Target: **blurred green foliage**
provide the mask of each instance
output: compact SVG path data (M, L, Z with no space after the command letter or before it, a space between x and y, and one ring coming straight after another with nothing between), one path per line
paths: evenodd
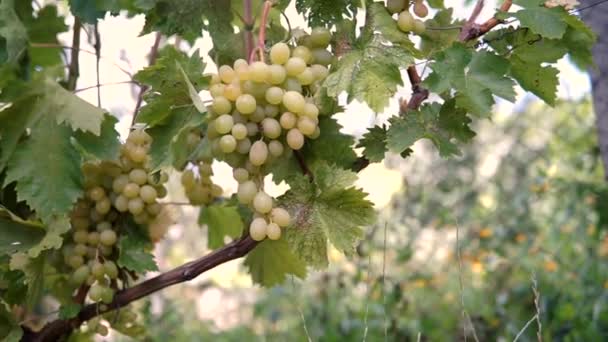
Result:
M492 121L478 124L479 139L465 150L460 159L440 159L429 146L420 145L414 156L404 162L394 159L387 162L403 171L406 187L384 211L378 225L371 228L363 245L359 246L357 256L348 260L330 253L334 262L328 271L313 274L304 282L287 279L286 284L261 292L254 305L242 303L243 310L252 310L251 318L230 329L219 329L208 322L200 322L188 304L181 305L167 292L162 300L164 307L162 315L146 314L149 341L253 341L357 341L417 341L443 341L473 340L474 333L480 341L512 341L536 313L540 311L541 334L546 341L600 341L608 338L608 218L608 189L599 163L592 109L588 99L576 102L563 102L552 108L534 103L521 112L495 116ZM535 341L539 326L534 319L521 334L518 341ZM538 310L533 287L538 293Z

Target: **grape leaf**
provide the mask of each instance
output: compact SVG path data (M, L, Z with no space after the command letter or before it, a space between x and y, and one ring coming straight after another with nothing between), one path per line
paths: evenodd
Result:
M504 75L509 72L509 61L488 51L472 52L461 44L454 44L453 46L437 54L435 61L430 65L434 72L425 79L424 84L432 91L438 93L444 93L452 88L456 90L456 97L457 105L471 113L480 116L486 115L491 111L491 107L494 103L493 94L514 102L515 97L514 81Z
M208 247L214 249L224 246L224 237L227 236L233 238L239 237L242 233L243 229L243 223L237 207L217 204L213 204L206 207L201 208L199 219L199 224L206 224L208 232Z
M69 231L71 227L69 220L65 215L60 217L54 218L45 226L46 233L40 242L32 247L28 251L28 255L30 258L34 258L38 257L41 253L49 249L57 249L61 247L63 243L63 239L62 235Z
M196 38L200 37L205 26L203 20L207 1L193 0L183 0L179 1L167 0L156 0L153 8L146 12L146 22L142 33L149 33L153 31L159 31L167 36L178 35L192 44Z
M0 211L0 255L9 254L26 251L40 243L42 240L45 234L44 230L37 226L23 222L19 222L6 217Z
M458 40L460 30L457 28L462 25L462 20L454 21L452 17L453 13L453 8L439 10L433 18L425 21L426 30L420 35L421 39L421 43L420 48L423 53L428 56L435 52L448 47ZM445 28L447 27L453 27L456 28L451 30L435 28Z
M119 152L121 144L118 138L118 132L114 129L115 125L118 121L116 118L110 115L105 115L101 127L101 131L99 136L95 136L93 133L87 132L75 132L72 142L85 160L93 161L108 160L118 160Z
M254 282L266 287L270 287L284 282L288 274L292 274L302 279L306 277L306 265L293 254L284 238L276 241L266 239L257 245L246 257L244 264L248 268Z
M70 9L74 16L78 16L84 23L93 24L99 19L103 19L106 13L109 12L113 15L119 14L120 10L128 10L132 13L137 13L141 8L135 4L139 4L142 1L132 0L113 0L109 1L87 0L69 0Z
M516 58L512 58L511 74L518 82L521 87L526 90L531 92L536 95L548 104L553 105L555 104L558 81L559 70L551 66L544 66L527 63Z
M148 237L141 232L137 231L134 229L129 229L121 237L118 244L119 256L117 260L118 266L123 267L137 273L143 273L147 271L157 271L158 267L154 259L154 255L147 251L151 249L152 245Z
M354 44L353 49L340 59L335 66L334 70L327 78L324 83L329 96L335 97L344 92L348 92L348 103L357 100L367 103L373 111L379 112L384 109L396 91L398 86L403 84L399 69L413 64L414 58L418 56L413 44L405 33L401 32L397 27L394 20L381 3L375 2L368 6L366 16L366 25L363 32Z
M5 342L16 342L21 341L23 331L13 314L5 304L4 302L0 301L0 339Z
M145 123L152 127L162 123L174 111L192 104L188 80L197 92L207 85L209 78L202 74L205 66L197 51L189 57L184 53L169 45L159 52L159 57L154 65L145 68L137 73L134 77L136 81L149 87L144 97L147 104L143 106L137 116L137 122Z
M67 303L62 303L62 304L59 309L58 317L61 319L69 319L77 316L80 311L82 307L81 305L73 302L65 302Z
M363 154L370 162L380 162L384 159L385 153L387 150L387 130L385 126L375 126L371 128L363 135L362 139L358 142L357 147L364 147Z
M323 26L330 27L336 23L342 21L345 17L347 18L354 19L357 13L357 7L360 1L354 0L296 0L296 10L305 17L310 27Z
M592 65L593 61L592 49L597 39L595 33L582 21L577 17L573 15L566 15L562 17L569 26L564 35L562 41L564 46L568 48L568 52L573 61L579 68L583 69Z
M387 145L390 150L399 153L408 149L418 140L423 139L429 139L437 148L442 157L448 157L454 155L461 155L458 147L454 144L453 140L468 141L475 135L468 126L471 121L463 110L456 107L453 99L445 102L443 106L437 103L427 104L423 105L418 111L409 111L405 115L391 118L391 125L388 130L387 135Z
M63 16L58 15L56 6L52 5L48 5L36 12L36 17L31 19L31 21L24 21L28 31L29 40L36 43L55 44L60 45L57 39L57 35L68 30L68 26L65 24ZM61 48L36 48L35 52L31 46L29 55L31 67L37 68L62 64L61 53Z
M375 213L371 202L365 199L366 194L359 189L354 188L353 184L356 179L356 173L325 164L319 163L313 171L314 175L313 183L305 176L294 176L289 183L291 188L285 195L280 198L280 204L290 212L293 222L292 226L284 229L285 237L292 250L299 259L316 268L326 267L328 263L327 254L327 244L328 240L338 249L343 252L349 254L353 252L357 242L363 237L362 227L373 223L375 219Z
M0 0L0 39L0 64L6 62L15 63L26 50L26 48L28 38L26 29L15 12L14 7L14 0Z

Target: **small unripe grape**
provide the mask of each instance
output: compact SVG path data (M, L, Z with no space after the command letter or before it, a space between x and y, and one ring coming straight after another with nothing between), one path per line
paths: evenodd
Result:
M114 202L114 206L118 212L126 212L128 209L128 199L124 194L120 194L122 195L117 196Z
M237 98L236 103L236 107L239 112L246 115L246 114L250 114L254 112L257 106L255 98L252 95L248 94L243 94Z
M328 46L331 40L331 34L328 29L327 29L323 27L316 27L312 29L310 37L312 45L319 48L324 48Z
M416 16L423 18L427 16L428 14L428 9L421 0L417 0L413 7L413 11Z
M123 195L128 198L133 198L138 196L139 194L139 190L140 188L138 184L134 183L128 183L123 190Z
M162 208L161 204L157 203L151 203L146 206L146 210L150 215L155 216L156 216L161 212Z
M278 87L271 87L266 90L265 98L268 103L276 105L281 103L283 96L284 93L282 89Z
M68 265L75 269L83 265L84 264L84 260L82 256L78 255L71 255L68 259L67 261Z
M289 130L286 137L288 146L294 150L298 150L302 148L304 144L304 137L300 131L296 128L294 128Z
M105 197L106 196L105 193L104 189L101 187L98 186L93 188L88 191L88 196L91 200L95 201L99 201Z
M243 154L248 154L251 147L251 141L247 138L243 139L238 141L236 149L238 153Z
M324 80L327 76L329 72L327 68L327 67L324 66L320 64L313 64L310 68L312 72L315 79L319 81Z
M419 35L425 32L426 28L425 23L422 21L418 19L417 18L414 22L414 26L413 31L415 34Z
M205 204L209 202L210 200L210 192L208 188L198 185L193 188L187 193L189 199L192 204Z
M88 234L88 238L87 243L90 245L95 246L99 243L99 239L100 235L98 232L91 232Z
M240 85L239 83L233 83L235 82L228 84L225 88L224 93L224 97L231 101L235 101L241 94L241 90Z
M106 260L103 265L105 273L109 278L113 279L117 278L118 274L118 269L115 263L109 260Z
M98 223L96 227L96 230L100 232L106 230L112 229L112 227L111 223L106 221L101 221L103 222Z
M242 204L248 204L252 202L254 198L257 193L257 188L256 184L252 181L248 180L250 181L246 181L239 184L237 192L237 197Z
M74 232L73 237L74 242L78 244L83 244L87 242L88 236L88 232L87 232L83 230L79 230Z
M156 201L157 197L157 193L156 189L152 186L148 185L143 185L140 189L139 197L146 203L153 203Z
M88 295L91 300L95 302L100 302L104 291L104 289L101 285L95 284L89 289Z
M218 97L224 96L225 86L224 84L214 84L216 85L212 85L209 89L210 93L213 98Z
M276 223L277 224L281 227L286 227L290 225L291 218L289 212L286 210L282 208L273 208L270 215L272 222Z
M132 131L131 131L128 137L128 141L130 141L137 145L141 145L150 143L152 139L151 136L141 129L136 129Z
M294 91L300 93L302 93L302 87L298 80L295 78L290 77L289 79L288 77L282 87L287 91Z
M91 266L91 273L94 277L98 278L102 278L105 274L105 270L103 264L98 261L94 261Z
M294 114L290 112L286 112L281 115L280 122L281 127L288 130L289 129L294 128L297 123L297 116Z
M85 282L89 276L90 272L89 266L83 265L76 269L72 275L72 279L73 283L77 284L81 284Z
M268 146L269 152L272 156L277 157L283 154L284 148L282 144L282 143L276 140L273 140L268 143Z
M96 327L95 332L101 336L104 337L108 335L109 334L109 330L105 325L101 325L100 323L100 325ZM101 300L105 303L106 301ZM112 301L110 299L110 301L108 303Z
M303 72L298 75L297 76L298 81L303 85L309 85L313 83L315 79L311 69L310 68L306 68Z
M405 9L405 1L403 0L388 0L386 6L388 10L391 14L399 13Z
M273 64L285 64L289 58L290 56L290 49L288 45L284 43L280 42L272 46L271 50L270 51L270 59Z
M186 170L182 173L181 178L181 182L184 187L189 188L190 188L196 184L196 180L194 174L192 170Z
M267 137L271 139L275 139L279 137L281 134L281 127L278 121L272 118L267 118L262 121L262 126L263 134Z
M333 61L333 57L332 53L324 49L313 49L312 52L313 59L313 63L318 64L324 66L330 65Z
M200 175L205 176L209 176L213 174L212 166L210 164L202 162L201 164L200 162L198 167Z
M414 19L412 15L411 15L409 11L406 10L402 12L399 15L397 23L400 30L404 32L409 32L413 31L414 27Z
M249 160L253 165L258 166L262 165L267 160L268 154L268 149L266 143L262 141L257 141L253 143L249 152Z
M259 131L257 124L253 123L254 122L250 122L246 124L247 130L247 135L251 137L251 136L255 136Z
M249 233L252 239L256 241L262 241L266 236L266 230L267 224L264 218L256 218L250 223Z
M222 134L226 134L231 131L232 128L234 124L232 116L227 114L224 114L215 119L214 126L215 130L219 133Z
M223 190L220 186L216 184L212 184L211 189L211 193L213 197L218 197L222 195L223 194Z
M144 209L144 203L142 199L138 197L130 199L128 204L129 212L133 214L134 215L140 214Z
M103 199L97 202L95 208L95 209L99 214L104 215L108 213L110 211L111 207L111 203L109 199L107 198L103 198Z
M100 233L100 240L101 244L108 246L111 246L115 244L117 240L117 236L115 232L112 230L106 230Z
M157 192L157 198L164 198L167 194L167 189L163 186L157 186L155 188Z
M266 229L267 237L271 240L279 240L281 236L281 230L279 226L275 223L271 223L267 225Z
M115 193L121 193L126 185L129 181L129 177L126 175L121 175L114 179L112 184L112 188Z
M237 143L236 138L231 135L225 135L220 138L220 149L221 149L223 153L231 153L236 149Z
M73 252L78 255L85 256L87 253L88 247L82 243L75 244ZM86 243L86 242L87 241L83 242Z
M242 168L238 168L233 170L233 177L238 183L242 183L248 180L249 178L249 173L246 169Z
M293 57L297 57L302 59L306 64L310 63L312 59L312 55L310 49L305 46L298 46L293 49L292 54Z
M290 57L285 65L285 68L288 76L296 76L302 72L306 69L306 63L303 59L296 57Z
M303 109L306 102L301 94L297 92L293 91L287 91L283 97L283 105L291 112L296 113L300 113Z
M114 295L114 290L108 287L104 287L100 298L103 303L108 304L112 302ZM102 325L97 326L97 332L104 336L108 334L107 329L108 328ZM100 327L104 327L106 329L100 331Z
M279 107L274 105L267 104L264 108L265 114L268 117L276 117L279 113Z
M146 184L148 176L146 171L142 169L133 169L129 174L129 180L134 183L140 185Z
M104 218L104 214L99 213L97 210L92 210L94 211L91 211L89 216L90 216L91 221L94 223L102 221Z
M287 76L286 70L283 66L275 64L273 64L269 66L268 82L271 84L276 85L282 84L285 80Z
M218 73L220 78L223 82L227 84L232 82L234 79L236 75L234 71L230 66L226 65L222 65L218 70Z
M262 121L265 117L265 111L263 107L261 106L257 106L255 112L250 115L249 120L255 123L258 123Z
M210 82L211 85L219 84L217 83L221 82L221 80L219 76L219 75L213 73L211 74L206 74L206 76L210 76L211 77Z
M222 96L218 96L213 99L212 107L215 112L220 115L230 113L232 106L229 100L226 98Z
M303 134L307 136L313 134L315 129L317 126L316 122L311 119L308 117L300 117L298 120L297 127L299 131Z
M273 202L271 197L264 192L263 191L259 191L255 196L253 200L253 206L256 211L263 214L267 213L271 211Z
M234 138L238 140L241 140L247 137L247 126L241 123L236 123L232 128L231 133Z
M260 61L256 61L251 64L249 68L251 81L252 80L256 82L264 82L267 80L269 71L268 66L266 63Z

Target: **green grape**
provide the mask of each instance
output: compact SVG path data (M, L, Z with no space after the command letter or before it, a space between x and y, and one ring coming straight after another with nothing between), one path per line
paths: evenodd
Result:
M300 113L304 109L305 101L303 97L300 93L293 91L288 91L284 94L282 102L284 106L291 112L296 113Z
M281 115L280 122L280 124L282 128L288 130L292 128L294 128L297 123L297 116L294 114L290 112L286 112Z
M282 89L278 87L271 87L266 90L265 98L268 103L275 105L280 104L284 93Z
M274 105L267 104L264 108L265 113L266 117L270 117L272 118L276 117L279 113L279 107Z
M247 126L241 123L236 123L232 128L231 134L235 137L234 138L238 140L241 140L247 137Z
M232 128L234 124L232 116L227 114L224 114L215 119L214 126L215 130L219 133L222 134L226 134L231 131Z
M68 259L67 261L68 265L75 269L83 265L84 261L83 257L79 255L71 255Z
M138 196L140 188L138 184L134 183L129 183L124 187L122 195L123 194L126 198L134 198Z
M258 123L262 121L265 117L265 111L263 107L261 106L257 106L255 112L250 115L249 120L255 123Z
M137 145L141 145L150 143L151 141L151 136L149 135L144 131L140 129L135 129L129 133L128 140L129 141Z
M234 69L237 75L237 78L241 81L250 80L250 71L248 63L243 59L240 59L234 62Z
M103 198L103 199L97 202L95 208L95 209L99 214L104 215L108 213L109 212L111 208L111 204L110 199L106 198Z
M268 151L266 143L260 140L253 143L249 152L249 160L253 165L258 166L262 165L267 159L268 155Z
M73 252L78 255L85 256L87 253L87 246L83 244L79 243L74 246L74 248Z
M309 34L305 34L297 38L297 44L299 45L308 47L310 49L313 47L310 35Z
M223 189L219 186L215 184L212 184L211 189L211 195L214 197L218 197L222 195L223 193Z
M244 59L240 58L236 60L235 60L233 64L233 69L235 70L239 68L240 67L245 67L249 65L247 61Z
M386 6L390 13L392 14L399 13L405 9L406 1L409 1L407 0L388 0Z
M200 163L198 167L199 169L199 173L203 176L209 176L213 174L212 166L210 164L206 163Z
M103 263L105 273L110 279L114 279L118 277L118 269L115 263L111 261L107 260Z
M104 303L107 304L111 303L114 297L114 290L108 287L103 287L103 291L102 291L100 300Z
M255 98L252 95L248 94L244 94L240 96L239 96L236 101L236 107L238 111L242 114L250 114L254 112L257 106Z
M231 67L227 65L223 65L222 67L221 65L218 71L219 76L222 81L223 82L227 84L232 82L234 79L236 75L234 71Z
M267 224L264 218L257 218L253 219L250 225L249 232L250 235L253 240L258 241L263 241L266 236L266 230Z
M267 137L271 139L275 139L279 137L281 134L281 127L278 121L272 118L267 118L262 121L262 128L263 134Z
M141 147L137 147L135 148L129 152L129 156L132 161L136 163L140 163L145 161L147 156L147 151L145 148Z
M128 206L129 212L133 214L134 215L140 214L144 209L144 203L142 199L138 197L129 200Z
M151 203L146 206L146 210L150 215L155 216L156 216L161 212L162 208L161 204L157 203Z
M402 12L399 15L397 23L400 30L404 32L409 32L413 31L415 23L413 16L411 15L409 11L406 10Z
M103 292L104 291L102 286L97 284L94 285L90 287L88 294L90 299L95 302L99 302L101 300Z
M277 140L273 140L268 143L268 148L270 155L275 156L273 157L278 157L283 154L284 149L283 144Z
M133 169L129 174L129 180L134 183L139 185L143 185L147 182L148 176L146 171L142 169Z
M233 170L233 177L238 183L242 183L248 180L249 180L249 173L246 169L242 168L237 168Z
M259 131L257 124L253 123L254 122L250 122L246 124L247 130L247 135L251 137L257 135Z
M99 223L98 223L96 227L96 230L100 232L106 230L112 229L112 226L110 222L104 221Z
M313 51L312 49L313 62L314 64L318 64L324 66L330 65L333 61L333 57L332 53L324 49L314 49Z
M263 214L267 213L271 211L273 202L271 197L264 192L263 191L259 191L255 196L253 200L253 206L256 211Z
M108 246L111 246L115 244L117 240L117 236L115 232L112 230L106 230L100 233L100 240L101 244Z
M288 146L294 150L298 150L302 148L304 144L304 137L300 131L296 128L294 128L289 130L286 137Z
M76 284L81 284L85 282L89 276L90 272L90 268L86 265L81 265L83 266L78 267L73 273L71 277L72 282Z
M300 117L298 120L297 127L300 132L305 135L308 136L313 134L317 126L316 122L311 119L308 117Z
M303 85L309 85L313 83L315 79L311 69L310 68L306 68L303 72L298 75L297 76L297 80Z
M160 198L164 198L167 194L167 189L163 186L157 186L155 188L157 192L157 198L162 199Z
M239 201L243 204L250 204L253 200L257 192L257 188L256 184L252 181L248 180L250 181L245 181L239 184L237 192L237 197Z
M290 56L290 49L288 45L284 43L281 42L273 45L270 51L270 59L273 64L285 64L289 58Z
M310 36L311 42L314 47L322 48L326 48L329 44L331 40L331 34L329 30L325 28L321 27L316 27L314 28L313 28Z
M224 93L224 97L231 101L235 101L241 94L241 89L240 85L237 80L236 84L235 82L228 84L225 88Z
M139 195L142 200L146 203L153 203L156 201L157 197L157 193L156 189L152 186L148 185L145 185L140 188L140 192Z
M275 223L271 223L267 225L266 229L267 237L271 240L279 240L281 236L281 228Z
M309 118L313 120L318 120L319 111L317 106L313 104L309 103L306 103L302 112L302 115Z
M214 98L212 103L212 107L215 112L220 115L224 114L228 114L232 110L232 106L229 100L223 96L219 96Z
M99 246L99 250L102 254L102 255L106 256L110 256L112 254L113 250L113 248L109 246L105 246L101 245L103 246Z
M240 123L244 124L247 122L247 118L242 115L236 110L234 110L231 115L232 115L234 125L235 124Z
M246 139L239 140L237 144L236 151L241 154L248 154L251 147L251 142L248 138L244 138Z
M181 181L182 185L186 188L190 188L194 186L196 184L196 180L194 174L192 170L186 170L182 173L181 177Z
M418 19L417 18L414 22L414 26L413 31L415 34L419 35L425 32L426 28L425 23L422 21Z
M306 62L302 59L298 57L290 57L285 65L285 68L288 76L296 76L305 70L306 66Z
M282 84L285 80L287 76L286 70L283 66L275 64L273 64L268 67L269 69L268 80L267 80L270 84L277 85Z
M267 64L263 62L257 61L252 63L249 67L251 81L252 80L255 82L264 82L268 79L269 75L269 69Z
M87 232L83 230L79 230L74 232L73 237L74 242L78 244L83 244L87 242L88 236L88 232Z
M104 189L101 187L98 186L93 188L88 191L88 196L91 200L95 201L99 201L103 199L106 195Z
M87 243L92 246L96 246L99 242L99 236L100 236L98 232L91 232L88 234L88 238Z
M276 207L278 208L273 208L270 215L272 222L276 223L277 224L281 227L286 227L290 225L291 218L290 215L285 209Z
M87 258L91 260L95 259L97 256L97 254L98 248L94 247L88 247L87 252Z
M129 177L128 176L123 174L114 179L112 184L112 188L115 193L121 193L126 185L129 181Z
M99 279L99 278L103 278L105 274L105 269L103 265L103 264L98 261L94 261L91 266L91 274L95 277Z
M223 84L216 84L211 86L210 86L209 90L212 97L214 98L223 96L225 89L225 85Z
M220 138L220 143L219 141L221 151L224 153L231 153L236 150L237 143L236 138L231 135L225 135Z
M187 193L188 197L190 200L192 204L205 204L209 202L210 200L210 192L208 188L198 185L197 185L188 192Z
M328 68L324 66L319 64L313 64L310 68L313 74L315 80L320 81L324 80L328 75L329 73Z
M294 91L300 93L302 93L302 87L298 80L296 78L292 78L290 77L289 79L288 77L283 85L283 88L287 91Z
M293 57L301 58L306 64L310 64L310 63L312 59L312 55L310 49L305 46L298 46L293 49L292 54Z
M114 207L120 212L126 212L128 209L128 198L122 194L118 196L117 196L114 202Z

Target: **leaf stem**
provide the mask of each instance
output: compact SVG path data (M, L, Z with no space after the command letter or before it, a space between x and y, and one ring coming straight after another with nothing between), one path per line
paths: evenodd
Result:
M96 58L96 80L98 107L102 107L101 103L101 99L100 76L100 70L101 48L101 39L98 27L98 22L96 22L94 26L94 35L95 41L94 45Z
M244 25L244 31L243 29L245 44L245 56L249 59L254 48L253 45L253 27L254 25L252 15L252 0L243 0L244 14L244 18L242 18Z

